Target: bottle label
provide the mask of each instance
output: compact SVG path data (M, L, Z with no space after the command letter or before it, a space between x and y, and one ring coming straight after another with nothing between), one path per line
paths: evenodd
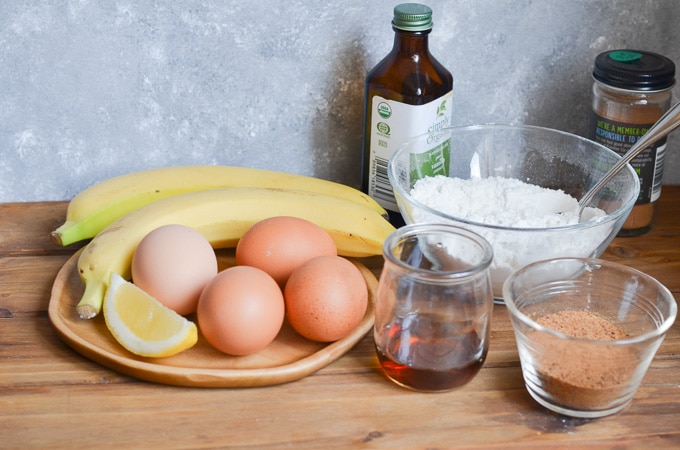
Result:
M624 155L647 131L654 124L631 124L613 121L601 116L595 112L592 112L589 129L589 138L606 146L620 155ZM645 204L655 202L661 195L663 168L666 144L666 137L653 144L632 160L630 164L637 173L640 181L640 194L636 204Z
M411 158L412 171L417 170L421 176L426 175L447 174L450 157L450 140L435 139L438 131L451 125L453 90L441 97L424 105L411 105L388 99L376 95L371 98L371 119L368 194L388 210L399 211L396 202L388 176L387 167L389 159L399 146L414 137L428 133L433 135L433 142L424 142L420 148L414 149Z

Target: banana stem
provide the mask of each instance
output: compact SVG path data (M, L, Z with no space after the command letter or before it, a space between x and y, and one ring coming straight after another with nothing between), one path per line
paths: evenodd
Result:
M74 233L74 228L77 228L78 222L67 221L56 229L51 232L50 236L52 241L56 244L60 246L66 246L78 240L74 235L72 238L72 235L77 234L77 229Z
M104 298L105 291L105 287L104 283L100 281L91 280L86 284L84 293L76 308L81 319L93 319L101 310Z

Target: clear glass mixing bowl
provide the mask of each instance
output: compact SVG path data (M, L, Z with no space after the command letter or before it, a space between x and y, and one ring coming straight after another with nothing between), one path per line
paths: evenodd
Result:
M629 164L596 197L590 204L605 211L607 215L593 221L549 228L518 228L491 225L465 220L431 208L413 198L410 193L413 185L418 179L428 175L428 171L442 166L447 176L468 179L474 177L498 177L513 178L546 188L560 189L578 199L621 157L604 146L579 136L557 130L525 125L476 125L445 128L413 139L403 144L389 160L388 175L392 185L397 205L406 223L447 223L468 229L482 236L491 243L495 256L490 269L496 302L502 302L502 284L513 271L536 261L561 257L599 257L617 234L628 216L638 197L640 188L638 176ZM415 163L424 143L434 139L441 145L440 154L430 156L429 161Z

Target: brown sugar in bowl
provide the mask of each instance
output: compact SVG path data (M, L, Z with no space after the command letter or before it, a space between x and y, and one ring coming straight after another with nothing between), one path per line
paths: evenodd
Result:
M602 260L586 258L558 258L532 263L516 271L508 277L503 286L503 296L512 322L527 392L540 404L552 411L569 416L585 418L601 417L619 412L631 402L650 364L677 314L677 305L671 292L654 278L627 266Z

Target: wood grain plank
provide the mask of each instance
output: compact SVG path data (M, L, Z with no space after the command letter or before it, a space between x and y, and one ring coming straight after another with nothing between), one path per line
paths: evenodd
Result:
M548 412L531 399L524 386L512 329L505 306L495 305L491 343L488 359L476 379L460 390L438 394L413 393L388 382L379 370L370 333L343 357L313 375L294 382L271 387L208 389L176 387L144 382L121 375L80 356L59 340L46 315L50 288L58 270L76 248L58 248L48 240L49 231L62 222L67 203L61 202L0 205L0 447L5 448L200 448L204 447L235 448L345 448L353 446L375 448L403 448L454 447L474 449L527 448L680 448L680 324L676 323L668 334L631 405L619 414L595 420L572 419ZM664 186L656 227L644 237L616 239L602 257L641 269L660 280L680 299L680 186ZM383 261L377 256L362 262L378 275Z
M8 256L0 257L0 317L12 317L19 318L27 316L46 316L52 285L59 270L69 258L69 254L62 254L38 256L33 254L24 256Z
M255 388L247 390L223 389L212 391L139 384L132 385L83 386L25 389L17 395L17 408L11 416L3 417L1 428L13 429L18 437L32 438L30 423L41 424L56 432L35 442L36 446L64 446L72 443L78 429L78 444L87 447L95 446L102 437L106 437L105 447L139 446L139 437L143 435L146 448L159 448L170 442L180 447L215 446L253 447L344 448L353 444L365 443L402 448L454 445L461 446L498 446L521 442L548 445L567 444L577 435L581 443L645 442L648 438L662 436L677 442L679 432L651 416L644 395L623 414L598 420L578 420L547 413L532 402L520 384L513 389L479 391L470 389L435 395L409 392L378 380L363 380L324 387L328 391L343 387L343 396L309 396L309 390L321 387L314 376L299 382L275 388ZM656 405L668 420L679 420L680 415L670 402ZM372 395L366 399L366 387L371 388ZM632 429L643 430L630 435Z
M0 204L0 256L44 255L49 254L72 254L76 249L82 247L83 243L75 244L68 247L61 247L51 241L49 233L64 222L68 202L32 202L30 203L8 203Z

